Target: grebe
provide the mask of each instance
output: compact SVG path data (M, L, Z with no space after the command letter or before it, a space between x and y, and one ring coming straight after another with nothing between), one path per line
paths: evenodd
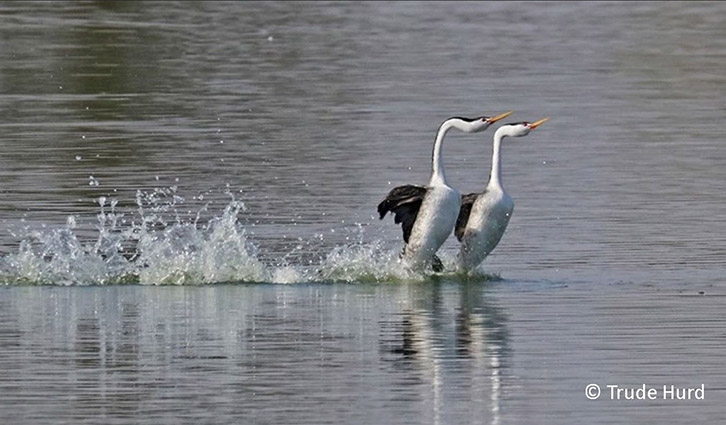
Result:
M497 245L505 231L514 208L513 199L507 194L502 185L501 168L501 142L506 137L519 137L526 136L532 130L545 122L550 118L545 118L533 123L524 122L502 125L495 133L493 139L493 151L491 173L487 187L483 192L466 194L461 197L461 206L456 223L455 234L461 245L457 260L460 269L466 271L476 268Z

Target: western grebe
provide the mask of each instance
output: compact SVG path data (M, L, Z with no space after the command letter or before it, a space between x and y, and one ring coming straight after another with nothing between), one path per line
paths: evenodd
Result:
M532 123L524 122L504 125L497 129L493 138L493 152L490 178L487 187L483 192L466 194L461 197L461 206L456 223L455 234L461 245L458 257L458 264L459 268L466 271L476 268L497 245L505 231L513 211L514 205L512 198L507 194L502 185L501 168L501 142L506 137L523 137L550 118L546 118Z
M401 223L405 245L402 258L406 266L416 268L433 265L434 271L441 271L443 267L435 254L453 230L460 206L460 193L447 184L442 157L442 142L447 132L453 128L468 133L484 131L493 123L510 115L513 110L493 117L464 118L460 117L449 118L440 125L434 143L432 155L432 173L428 186L410 185L398 186L391 190L377 208L381 219L390 211L394 216L394 223Z

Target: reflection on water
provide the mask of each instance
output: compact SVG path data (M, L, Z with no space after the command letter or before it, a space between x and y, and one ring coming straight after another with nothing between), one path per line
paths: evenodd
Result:
M417 378L416 383L428 383L433 389L424 403L433 407L433 423L463 423L474 418L493 424L500 424L503 378L507 373L508 342L505 317L500 309L486 300L485 287L479 284L462 284L457 290L458 294L445 294L441 292L451 292L451 286L437 282L417 289L417 299L393 321L381 323L382 332L399 334L390 341L385 341L381 348L386 358L393 363L390 373L401 375L400 385L404 387L414 373ZM463 403L469 406L466 412L447 411L447 405Z
M104 417L108 423L122 423L124 418L135 417L137 423L166 423L170 417L246 419L262 418L277 423L336 423L342 416L354 423L462 423L489 418L497 424L506 385L509 350L505 316L494 300L486 300L486 286L436 283L428 285L378 286L270 286L266 285L147 289L139 287L85 288L86 296L79 299L72 290L60 288L19 288L5 291L2 303L0 375L3 385L0 407L14 423L73 423L79 417Z
M581 423L588 418L612 418L612 424L653 420L680 424L695 416L707 421L722 418L724 393L722 291L712 288L701 295L688 291L659 291L652 288L608 285L599 288L504 281L486 285L444 281L407 284L368 284L230 285L191 287L10 287L0 291L0 411L10 424L73 424L85 418L103 418L105 423L176 424L181 417L196 421L222 423L256 422L309 424L328 423L423 423ZM706 400L696 403L672 403L662 400L639 404L585 399L583 389L589 383L630 386L657 385L706 386Z

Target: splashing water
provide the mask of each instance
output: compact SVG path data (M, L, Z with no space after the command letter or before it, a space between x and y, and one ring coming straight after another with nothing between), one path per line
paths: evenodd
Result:
M118 199L99 198L100 212L97 216L97 238L93 241L84 243L78 238L76 217L70 216L62 228L37 230L23 229L15 236L22 238L17 252L0 258L0 284L10 285L25 284L83 285L126 284L175 285L233 282L260 282L293 283L317 280L332 280L353 281L370 276L374 279L384 278L382 263L393 264L389 260L390 255L375 244L367 247L359 243L355 249L337 248L325 259L320 269L312 270L292 265L268 267L259 260L256 247L248 240L245 230L238 220L238 216L245 211L244 203L232 198L221 214L200 226L200 217L208 205L202 208L193 219L183 220L176 210L185 200L176 193L176 186L146 192L138 191L136 198L137 213L130 218L131 225L123 225L127 220L126 214L117 212Z
M99 198L100 212L97 217L98 236L94 242L82 244L75 232L76 220L72 215L63 228L49 231L25 230L18 252L0 259L0 282L7 284L115 284L121 283L166 284L211 283L231 281L270 281L269 273L256 257L254 247L247 241L244 229L237 222L238 214L245 209L243 203L232 199L219 217L215 217L202 227L198 223L201 210L194 220L184 222L174 208L184 200L177 195L175 187L147 192L137 192L138 220L125 228L119 223L125 214L116 213L117 199ZM169 224L165 218L170 213L175 216L175 221ZM129 256L128 246L134 247Z
M399 257L399 250L386 250L380 240L367 244L361 243L345 246L335 247L322 262L319 274L321 279L330 281L357 282L405 281L412 280L421 280L425 278L425 274L412 271L402 266Z
M248 240L245 229L238 219L246 207L229 193L231 199L222 212L201 225L201 215L207 211L208 203L193 218L181 219L178 209L184 202L184 198L177 194L177 187L167 188L158 188L148 192L136 191L136 214L117 212L118 199L100 197L95 240L83 243L78 237L76 216L70 216L62 228L36 230L24 229L15 235L21 238L18 251L0 258L0 285L96 285L119 284L168 285L203 284L241 282L299 283L304 282L389 282L420 281L429 278L430 273L411 271L401 265L398 249L387 248L382 241L364 242L361 226L357 242L335 247L314 266L286 265L269 266L259 260L257 247ZM453 258L443 257L448 269L453 266ZM476 275L476 280L491 280L492 276Z

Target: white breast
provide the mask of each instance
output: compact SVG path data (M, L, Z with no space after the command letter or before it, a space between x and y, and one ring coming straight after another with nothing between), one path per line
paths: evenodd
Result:
M417 267L430 263L433 256L452 232L458 215L460 204L460 197L459 192L448 186L430 186L424 199L413 227L405 252L404 257L410 266Z
M460 267L466 270L475 268L492 252L499 242L505 231L513 211L514 205L513 201L505 191L488 191L474 202L462 241L458 259Z

